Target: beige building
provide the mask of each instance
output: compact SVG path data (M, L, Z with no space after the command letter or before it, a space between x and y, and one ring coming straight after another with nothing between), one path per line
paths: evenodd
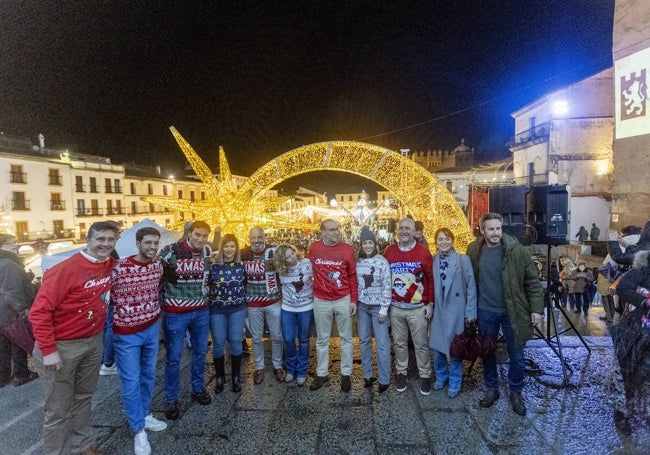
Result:
M617 229L630 224L643 226L650 217L650 181L647 170L650 145L650 105L648 99L648 83L650 79L650 2L635 0L617 0L615 4L613 39L614 82L615 134L613 149L614 153L614 168L612 190L612 206L611 227Z
M571 187L571 239L581 225L588 227L595 223L602 228L609 225L611 198L611 180L613 165L613 154L612 149L614 126L614 119L612 67L588 78L548 94L512 113L515 123L515 133L509 142L513 163L515 185L534 185L565 184Z

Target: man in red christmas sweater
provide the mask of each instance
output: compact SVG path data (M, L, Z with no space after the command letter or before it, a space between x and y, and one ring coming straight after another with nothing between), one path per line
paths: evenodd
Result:
M316 350L317 354L317 376L310 386L310 390L318 390L328 381L329 359L329 344L331 333L332 318L335 318L341 343L341 391L348 392L351 388L351 377L353 362L352 317L355 313L358 299L358 286L354 251L351 245L340 241L340 224L333 219L324 219L321 224L321 240L311 244L307 256L312 261L314 276L314 302L313 307L317 336Z
M124 412L134 436L134 454L139 455L150 455L151 449L145 430L160 431L167 428L167 424L153 417L149 412L155 383L155 374L159 342L159 317L161 312L159 302L159 286L163 271L161 259L158 255L160 232L151 226L137 230L135 237L138 251L136 255L120 259L113 270L111 280L111 296L114 303L113 318L114 347L118 372L121 381Z
M45 454L73 453L78 454L98 454L91 433L91 399L96 387L103 348L102 337L106 314L110 298L110 276L115 261L110 255L114 248L119 231L116 222L95 222L88 231L87 248L51 268L44 275L42 284L29 314L36 342L33 354L44 385L45 395L43 437Z
M410 330L415 351L415 355L420 377L420 394L429 395L431 390L431 370L427 331L428 321L433 313L433 290L432 257L428 249L414 239L415 223L410 217L400 221L398 231L398 243L387 246L384 255L390 264L392 279L392 299L390 313L395 355L395 364L397 372L396 388L399 393L405 391L408 365L408 335Z

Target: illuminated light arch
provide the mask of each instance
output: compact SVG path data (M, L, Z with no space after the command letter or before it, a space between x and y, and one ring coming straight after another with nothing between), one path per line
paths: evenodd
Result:
M425 223L424 235L433 243L433 235L438 228L447 227L455 234L455 247L463 253L474 236L464 214L451 195L430 172L414 162L393 151L374 145L351 141L335 141L316 143L298 148L285 153L263 165L238 188L234 182L223 148L219 149L220 174L218 179L173 125L170 130L197 176L206 185L206 200L194 201L183 200L173 197L143 197L145 201L182 212L189 212L212 225L220 225L224 233L232 233L244 242L251 227L256 226L276 228L314 228L312 224L290 222L270 210L291 197L265 198L264 193L289 178L316 171L328 171L352 173L368 179L380 185L393 194L412 217ZM182 222L173 228L182 228Z
M433 235L438 228L447 227L454 233L456 249L463 252L474 237L464 213L447 189L428 171L416 163L391 150L374 145L352 141L331 141L311 144L294 149L279 156L261 167L247 179L241 189L253 195L260 195L287 179L310 172L323 171L344 172L358 175L379 184L394 195L414 218L423 222L425 227L424 234L433 246Z

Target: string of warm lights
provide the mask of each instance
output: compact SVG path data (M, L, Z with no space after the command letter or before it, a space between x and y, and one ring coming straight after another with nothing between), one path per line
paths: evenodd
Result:
M331 171L352 173L368 179L382 186L392 193L401 204L401 216L408 214L425 223L424 235L432 242L434 233L438 228L447 227L455 233L457 250L464 251L474 237L464 214L452 196L431 173L412 161L388 149L365 143L345 141L322 142L301 147L282 154L258 169L238 188L232 177L223 147L219 148L220 175L217 179L190 145L175 128L171 127L171 131L197 176L206 186L207 199L193 202L170 197L146 197L145 201L178 211L191 213L194 219L201 219L214 226L219 225L224 233L232 233L245 244L248 232L254 226L260 226L264 228L315 229L315 224L298 221L293 217L283 216L281 212L273 211L288 198L267 198L264 193L289 178L313 171Z

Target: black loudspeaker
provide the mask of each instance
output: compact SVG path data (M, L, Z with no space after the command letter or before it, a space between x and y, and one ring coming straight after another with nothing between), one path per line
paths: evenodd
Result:
M526 199L527 222L534 232L534 238L530 241L537 244L562 245L570 243L570 188L566 185L545 185L545 186L530 187Z
M503 232L516 238L521 243L525 245L530 245L531 241L526 224L526 196L530 189L524 186L509 186L507 187L494 187L489 190L489 211L501 214L504 220L502 227Z

